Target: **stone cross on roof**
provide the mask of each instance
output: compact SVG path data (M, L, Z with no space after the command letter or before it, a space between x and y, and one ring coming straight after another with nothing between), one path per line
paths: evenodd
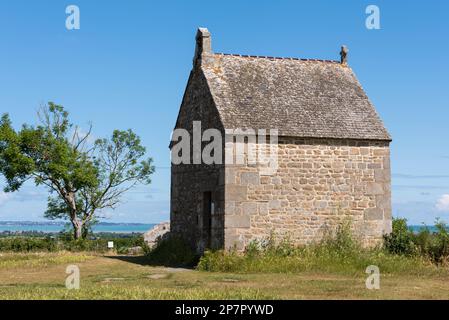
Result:
M347 63L347 55L349 51L347 47L344 44L341 48L340 57L341 55L341 64L346 65Z

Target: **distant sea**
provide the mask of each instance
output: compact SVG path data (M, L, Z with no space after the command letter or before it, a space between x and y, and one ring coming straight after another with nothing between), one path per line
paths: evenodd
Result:
M57 233L65 229L66 223L64 222L17 222L9 221L5 222L0 221L0 232L8 231L13 232L23 232L32 231L48 233ZM99 223L93 227L94 233L102 232L121 233L143 233L151 229L155 224L127 223Z
M48 233L57 233L65 229L66 223L64 222L24 222L4 221L0 221L0 232L8 231L13 232L27 232L32 231ZM128 223L99 223L93 227L94 233L102 232L121 233L144 233L152 228L157 224ZM412 225L408 227L414 232L418 232L427 226L419 225ZM431 233L436 231L435 226L428 226L427 227Z
M438 229L434 226L415 225L414 225L409 226L409 228L415 233L417 233L425 229L426 228L431 232L436 232L437 230Z

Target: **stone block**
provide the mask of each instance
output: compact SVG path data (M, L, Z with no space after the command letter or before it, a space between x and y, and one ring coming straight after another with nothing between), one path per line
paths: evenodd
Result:
M255 215L258 213L258 209L257 202L245 202L241 204L242 210L242 214L245 215Z
M386 169L390 170L390 158L388 157L384 157L383 160L383 168Z
M236 169L232 168L226 168L225 173L225 183L228 184L235 184L236 182Z
M363 155L368 155L370 152L370 148L366 147L361 147L360 150L360 154Z
M384 184L379 183L369 182L368 184L367 182L366 193L369 195L380 195L384 194L383 185Z
M226 201L225 204L225 214L227 215L231 215L236 214L236 210L235 202L233 201Z
M382 195L377 195L376 198L376 207L383 210L387 210L387 209L391 210L391 202L389 197Z
M374 173L375 181L378 182L389 182L390 180L390 174L389 170L383 169L374 169Z
M280 209L281 207L281 201L279 200L270 200L268 206L269 204L269 209Z
M378 149L374 149L373 154L376 156L385 156L389 154L389 150L384 148L380 148Z
M383 220L383 210L378 208L369 208L364 211L364 220Z
M250 228L251 223L250 216L248 215L229 215L225 216L225 228Z
M225 195L225 200L228 201L243 201L247 200L247 186L232 185L231 184L227 185L226 184Z
M260 216L261 215L268 215L269 213L269 206L267 202L263 202L265 203L258 203L258 208Z
M384 221L384 228L383 233L386 234L390 234L392 231L392 220L390 219Z
M260 177L258 172L243 172L242 174L241 172L240 181L241 185L259 185L260 183Z
M327 201L316 201L315 203L315 207L318 209L325 209L328 205Z

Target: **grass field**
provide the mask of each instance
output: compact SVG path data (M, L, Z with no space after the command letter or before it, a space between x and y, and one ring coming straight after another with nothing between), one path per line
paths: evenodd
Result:
M419 274L395 273L381 274L380 290L368 290L365 286L366 275L363 270L356 274L347 274L327 272L267 273L255 273L243 274L212 272L151 266L147 265L144 257L139 257L95 255L90 253L36 253L32 254L4 253L0 254L0 299L449 299L449 269L440 267L437 273L434 267L429 266L428 272L420 272ZM80 290L69 290L65 289L66 267L72 264L79 266L81 275Z

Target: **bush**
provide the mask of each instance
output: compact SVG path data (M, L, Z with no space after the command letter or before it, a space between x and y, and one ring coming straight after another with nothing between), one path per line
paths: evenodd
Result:
M28 252L45 251L52 252L57 250L58 248L56 240L47 237L45 238L32 238L16 237L11 238L4 238L0 239L0 251L19 252Z
M150 250L147 256L149 263L159 265L174 267L191 267L195 266L198 261L198 257L187 243L182 239L178 237L168 237L158 242L154 248Z
M417 252L414 240L414 236L407 226L406 219L398 219L394 218L392 224L392 233L384 236L384 245L387 251L394 254L408 255L412 255Z
M18 237L0 238L0 252L26 252L49 251L65 250L73 252L89 251L103 253L109 250L107 246L108 241L113 241L115 250L118 253L122 254L127 253L129 248L139 246L146 250L146 245L142 236L116 237L112 236L96 239L73 240L73 237L68 237L63 234L58 237Z
M429 238L428 243L429 243L426 247L427 254L434 262L439 263L446 262L449 256L449 234L445 223L437 220L435 224L437 231Z
M122 254L127 253L129 248L139 246L144 249L146 245L142 236L133 237L115 237L117 238L110 237L106 238L96 239L63 240L63 246L65 250L77 252L84 251L90 251L99 252L103 253L109 251L108 246L107 247L109 241L114 241L114 248L117 253Z
M354 238L351 229L351 225L347 220L339 225L334 232L326 233L323 239L318 247L324 249L340 253L353 253L361 249L360 243Z
M422 228L418 233L414 234L412 234L412 240L414 243L416 252L415 253L419 255L424 257L428 257L428 253L431 251L433 238L434 236L427 227Z
M416 255L430 260L435 263L440 264L447 261L449 257L449 234L447 226L444 222L437 220L435 223L436 232L432 232L426 227L415 233L408 228L405 219L393 219L393 229L391 234L385 236L385 240L384 244L385 248L389 253L403 255Z

